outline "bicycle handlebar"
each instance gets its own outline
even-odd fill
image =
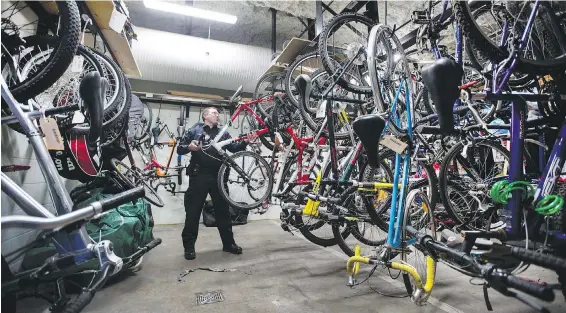
[[[3,217],[1,221],[1,225],[6,228],[15,227],[42,229],[53,229],[66,226],[79,221],[90,219],[98,214],[113,208],[117,206],[139,198],[145,196],[145,190],[143,186],[137,187],[101,200],[93,202],[88,206],[63,215],[52,218],[44,218],[28,216],[11,216]]]
[[[566,260],[552,255],[537,253],[533,251],[518,247],[513,247],[511,250],[511,255],[523,261],[557,271],[566,271]]]
[[[536,282],[523,279],[513,275],[504,270],[501,270],[494,265],[484,265],[477,263],[475,259],[463,252],[448,247],[443,244],[436,241],[430,236],[422,233],[411,226],[406,226],[407,231],[417,238],[418,242],[427,249],[445,254],[449,257],[468,263],[474,270],[477,274],[487,281],[493,287],[501,293],[505,294],[506,288],[511,288],[516,289],[545,301],[553,301],[555,296],[554,292],[550,286],[540,284]],[[539,260],[546,259],[539,256],[535,258],[535,253],[530,253],[529,256],[521,250],[523,258],[539,261],[539,265],[544,263]]]

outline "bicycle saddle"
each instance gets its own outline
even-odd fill
[[[94,71],[86,74],[80,83],[79,92],[89,116],[89,133],[87,137],[87,144],[89,148],[96,148],[98,140],[102,134],[102,131],[106,90],[108,83],[107,79],[100,76],[98,72]]]
[[[442,58],[437,60],[431,65],[422,70],[422,81],[430,93],[430,97],[433,102],[437,112],[441,130],[445,133],[451,133],[454,129],[453,105],[460,95],[460,86],[463,74],[463,70],[461,66],[453,60],[448,58]]]
[[[383,119],[376,115],[366,115],[356,119],[352,125],[354,131],[359,138],[363,145],[367,155],[369,165],[373,168],[377,168],[379,163],[379,154],[378,147],[380,138],[386,123]]]
[[[300,98],[300,102],[304,105],[308,103],[309,103],[309,101],[312,89],[312,84],[311,79],[308,75],[302,74],[295,79],[294,84],[299,93]]]
[[[232,103],[236,101],[236,100],[241,94],[243,90],[243,86],[241,85],[233,95],[230,99],[229,102]]]

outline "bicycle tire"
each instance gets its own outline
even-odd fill
[[[256,84],[253,97],[254,99],[258,99],[269,95],[273,95],[276,91],[284,92],[285,90],[284,86],[279,86],[279,89],[273,86],[271,92],[267,93],[260,92],[260,87],[262,83],[272,80],[271,83],[277,86],[281,84],[285,76],[286,72],[269,72],[271,73],[266,73],[259,78]],[[265,107],[262,103],[257,103],[255,106],[262,117],[269,117],[271,113],[268,109],[272,106]]]
[[[75,53],[75,57],[80,56],[89,64],[92,71],[97,71],[102,74],[102,69],[101,65],[97,62],[96,58],[90,52],[83,48],[80,44]],[[74,113],[68,113],[63,115],[57,115],[53,116],[56,120],[58,125],[63,132],[65,132],[70,128]],[[25,135],[24,131],[19,123],[9,124],[8,126],[15,131]],[[12,114],[8,106],[3,101],[2,106],[2,115],[4,116]],[[34,101],[47,102],[36,99],[41,96],[53,86],[49,86],[43,91],[34,97]],[[68,83],[68,81],[59,82],[63,75],[53,84],[59,85]],[[52,105],[56,98],[52,98],[54,99],[49,100],[50,104]],[[65,103],[65,105],[70,105],[72,104]],[[61,89],[56,91],[61,92]]]
[[[456,209],[453,207],[448,190],[449,185],[454,183],[449,180],[447,170],[452,166],[453,158],[461,154],[462,149],[466,148],[463,142],[458,142],[447,152],[442,161],[438,177],[439,184],[438,182],[440,197],[443,205],[449,217],[459,225],[465,224],[469,222],[457,213]],[[476,146],[484,146],[488,148],[493,149],[500,153],[508,160],[510,159],[510,155],[509,151],[497,143],[487,140],[475,143]],[[480,229],[467,224],[469,228],[478,230]]]
[[[375,247],[384,244],[386,240],[384,239],[376,241],[365,238],[360,232],[357,222],[353,221],[345,221],[347,224],[346,229],[348,229],[348,233],[350,234],[360,242],[366,245]],[[337,224],[333,224],[332,227],[333,233],[336,239],[337,244],[344,253],[349,256],[354,256],[354,250],[346,242],[345,237],[341,235],[345,231],[340,231]],[[341,198],[341,203],[346,202],[352,193],[357,192],[357,187],[349,187],[343,194]],[[372,214],[376,215],[375,210],[369,209],[369,207],[373,208],[373,206],[367,197],[362,197],[362,201],[369,216]],[[374,221],[375,217],[370,217],[373,225],[377,227],[383,231],[387,232],[387,224],[384,224],[380,219],[380,225],[376,225]]]
[[[142,139],[149,134],[150,134],[150,130],[153,120],[153,115],[152,110],[148,103],[142,101],[142,103],[144,107],[144,112],[148,111],[148,117],[147,126],[142,130],[141,135],[135,134],[134,135],[134,139],[136,140],[140,140]]]
[[[404,215],[402,229],[401,260],[405,263],[410,264],[407,261],[407,250],[411,248],[406,247],[406,240],[412,236],[407,231],[408,219],[415,214],[411,214],[411,210],[407,208],[412,202],[413,198],[416,198],[421,192],[417,190],[412,190],[407,195],[404,211]],[[420,197],[421,205],[425,214],[429,216],[429,230],[427,234],[436,239],[436,229],[434,217],[434,208],[428,201],[428,197],[425,195]],[[412,280],[412,276],[405,272],[402,273],[403,279],[408,295],[412,295],[414,290]],[[419,274],[423,282],[426,282],[427,267],[426,258],[424,262],[424,269],[420,268],[420,272],[418,266],[413,266]],[[410,245],[418,251],[408,253],[415,255],[419,252],[423,253],[423,260],[428,254],[426,249],[418,244]],[[421,232],[423,231],[415,225],[410,225]],[[425,208],[429,208],[427,213]],[[436,270],[436,262],[435,264],[435,272]],[[422,218],[418,221],[421,222]]]
[[[140,184],[144,185],[145,193],[144,198],[150,203],[159,207],[163,207],[164,204],[161,198],[156,192],[146,181],[139,173],[133,170],[128,166],[124,163],[112,157],[111,164],[113,169],[117,176],[130,188],[134,188]],[[133,181],[128,177],[122,173],[119,167],[122,167],[131,172],[135,178],[135,181]]]
[[[302,105],[299,106],[301,115],[307,127],[315,134],[319,132],[322,123],[319,123],[313,119],[312,115],[309,111],[309,109],[303,101],[301,101]],[[335,128],[335,139],[340,140],[346,139],[350,138],[350,132],[346,131],[337,131]],[[319,69],[312,74],[312,82],[316,81],[317,77],[319,80],[323,75],[327,75],[327,72],[323,69]],[[322,130],[321,136],[328,137],[328,130]]]
[[[261,206],[270,197],[274,182],[273,181],[273,174],[270,166],[266,160],[257,153],[249,151],[241,151],[235,153],[228,157],[229,161],[224,161],[219,170],[218,175],[218,186],[221,196],[232,206],[244,210],[250,210]],[[260,198],[255,198],[255,202],[249,204],[241,201],[236,201],[231,198],[227,189],[228,187],[228,182],[224,180],[231,170],[231,164],[237,164],[236,159],[244,156],[249,156],[256,160],[258,164],[264,168],[266,172],[263,174],[263,178],[266,179],[267,185],[266,191]],[[250,187],[248,183],[248,189]]]
[[[59,42],[43,68],[38,71],[32,76],[27,78],[23,81],[12,86],[10,90],[15,99],[22,102],[34,97],[45,90],[58,80],[72,63],[75,53],[80,42],[81,26],[81,21],[79,11],[77,5],[74,1],[55,1],[59,12],[59,27],[60,33],[58,36]]]
[[[285,82],[284,80],[285,87],[285,91],[290,101],[298,108],[300,104],[293,90],[295,89],[294,84],[294,78],[296,78],[297,71],[296,68],[306,60],[316,58],[320,59],[318,50],[305,54],[296,57],[295,61],[289,65],[286,71]],[[297,74],[304,74],[301,69]]]
[[[467,1],[457,1],[454,5],[454,10],[457,22],[461,25],[464,35],[472,48],[473,49],[488,57],[488,59],[493,60],[497,62],[501,62],[509,57],[509,52],[499,47],[483,34],[479,26],[473,17],[473,12]],[[534,75],[541,74],[545,74],[561,72],[563,73],[566,69],[566,54],[557,58],[542,60],[532,60],[519,57],[518,56],[515,69],[520,72]]]
[[[121,95],[115,100],[120,103],[112,110],[107,110],[104,112],[103,125],[103,129],[107,129],[110,127],[121,127],[120,122],[126,115],[128,113],[131,106],[132,99],[131,94],[131,86],[128,79],[124,77],[121,71],[116,73],[120,76],[122,76],[124,89]],[[76,125],[68,130],[69,133],[80,135],[86,135],[89,131],[89,127],[85,126],[80,126]]]
[[[469,40],[464,40],[465,52],[467,56],[467,60],[472,67],[481,72],[485,69],[483,65],[490,61],[482,58],[481,53],[474,49]],[[531,75],[515,76],[519,73],[515,73],[509,80],[509,87],[512,89],[523,89],[532,86],[536,85],[536,81]],[[482,7],[481,3],[477,2],[472,2],[471,8],[473,11],[474,19],[478,19],[482,12],[488,12],[477,10]]]
[[[347,12],[349,13],[342,13],[335,16],[325,25],[321,34],[320,35],[318,43],[318,51],[321,57],[322,63],[324,68],[332,78],[338,69],[335,65],[336,62],[329,54],[328,48],[326,43],[330,34],[329,33],[335,26],[339,27],[347,22],[354,21],[367,25],[369,31],[375,24],[369,17],[356,13]],[[339,85],[347,90],[357,93],[368,94],[372,93],[372,90],[370,86],[364,86],[352,84],[342,76],[338,81]]]

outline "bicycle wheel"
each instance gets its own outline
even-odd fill
[[[240,151],[229,156],[223,163],[218,172],[218,186],[221,194],[230,205],[237,208],[248,210],[256,208],[262,205],[270,197],[273,185],[273,175],[270,166],[266,160],[258,154],[250,151]]]
[[[151,186],[147,182],[143,176],[136,170],[132,169],[124,163],[114,158],[110,160],[113,169],[118,176],[129,188],[133,188],[140,185],[140,184],[144,186],[145,194],[144,198],[150,203],[159,207],[163,207],[164,204],[161,198]]]
[[[377,257],[379,248],[386,242],[387,234],[387,229],[386,224],[381,221],[379,226],[373,222],[374,218],[370,217],[370,212],[376,214],[381,209],[381,205],[374,206],[371,200],[372,196],[366,193],[358,191],[357,187],[351,187],[343,193],[341,200],[342,206],[348,210],[344,217],[344,223],[348,234],[353,236],[343,237],[344,231],[339,229],[339,224],[336,223],[332,225],[334,235],[340,248],[349,256],[353,256],[355,247],[360,245],[361,251],[361,255]]]
[[[26,105],[22,105],[23,111],[34,111],[48,108],[64,106],[77,105],[81,108],[81,112],[85,117],[85,126],[89,127],[89,116],[82,106],[82,100],[79,94],[79,87],[83,77],[90,72],[95,72],[102,73],[102,67],[93,55],[81,46],[79,46],[73,59],[78,61],[76,66],[71,67],[63,73],[56,82],[34,97],[28,100]],[[56,120],[60,128],[65,132],[70,128],[75,112],[61,114],[57,114],[53,116]],[[26,75],[34,68],[36,63],[44,62],[32,57],[28,62],[33,65],[23,67],[21,71],[21,75]],[[17,132],[23,133],[23,130],[19,124],[10,124],[9,126]],[[2,115],[12,115],[9,109],[3,102],[2,109]],[[48,58],[50,54],[45,52],[42,58]]]
[[[464,225],[464,228],[480,230],[491,223],[491,216],[485,216],[486,211],[492,202],[490,195],[490,188],[495,182],[507,178],[509,165],[509,152],[498,143],[487,141],[472,143],[458,142],[448,151],[442,162],[439,174],[439,190],[443,205],[448,215],[459,225]]]
[[[151,108],[147,102],[142,102],[143,106],[143,114],[139,120],[135,125],[134,138],[136,140],[140,140],[149,135],[153,119],[153,114]]]
[[[286,76],[284,81],[286,94],[291,102],[298,108],[300,104],[298,98],[298,92],[295,87],[294,82],[297,77],[302,74],[311,75],[319,69],[323,68],[322,62],[320,57],[318,51],[314,51],[297,57],[294,62],[289,65],[286,71]]]
[[[274,95],[276,91],[277,92],[285,92],[284,80],[286,74],[283,70],[283,72],[273,72],[265,74],[259,78],[255,88],[253,98],[256,99]],[[271,110],[274,104],[272,100],[256,104],[257,111],[265,118],[271,116]]]
[[[536,75],[557,72],[563,72],[566,68],[566,52],[560,46],[560,36],[566,33],[564,26],[560,26],[561,18],[555,13],[563,10],[563,5],[559,1],[539,4],[539,13],[536,17],[526,44],[522,55],[518,57],[515,69],[520,72]],[[507,21],[509,25],[516,26],[511,30],[517,33],[517,39],[521,36],[532,8],[530,2],[516,2],[510,1],[496,7],[504,16],[495,18],[494,25],[496,32],[487,30],[489,25],[476,20],[470,5],[467,1],[457,1],[454,5],[455,14],[457,21],[462,27],[464,35],[473,49],[484,55],[489,59],[500,63],[509,57],[509,51],[499,47],[499,39],[501,35],[501,21]],[[491,7],[492,1],[481,2],[487,7]]]
[[[306,125],[313,133],[317,134],[323,126],[322,135],[326,137],[328,134],[326,127],[326,100],[311,97],[309,103],[304,103],[300,107],[300,113]],[[336,139],[345,139],[350,138],[351,129],[350,122],[354,120],[359,115],[359,106],[346,102],[335,101],[334,104],[342,109],[348,118],[348,122],[341,119],[338,112],[334,113],[334,127]],[[313,73],[311,78],[313,94],[321,95],[328,85],[330,78],[327,72],[321,68]],[[339,98],[351,98],[356,96],[342,88],[336,87],[332,94]]]
[[[436,239],[436,227],[434,217],[433,208],[429,202],[427,196],[418,190],[411,190],[408,194],[405,201],[402,235],[401,240],[401,260],[406,263],[414,267],[421,277],[422,282],[426,282],[427,267],[426,258],[427,253],[425,248],[420,245],[412,242],[416,239],[406,230],[409,225],[421,232],[431,236],[432,238]],[[413,277],[403,271],[403,280],[408,294],[413,295],[414,287]]]
[[[371,93],[372,91],[367,82],[368,71],[365,53],[357,54],[359,48],[367,48],[369,31],[374,24],[371,19],[363,15],[355,13],[342,13],[331,19],[325,26],[319,38],[318,51],[322,59],[322,63],[325,69],[330,76],[335,78],[341,70],[345,73],[338,78],[339,85],[347,90],[358,93]],[[344,69],[351,60],[353,60],[349,68]]]
[[[56,33],[52,36],[30,35],[30,31],[35,21],[28,22],[24,25],[18,25],[14,22],[16,14],[24,9],[27,4],[19,1],[2,10],[2,74],[11,92],[17,101],[23,102],[39,94],[56,82],[72,63],[75,53],[80,42],[81,22],[78,7],[74,1],[57,1],[58,19]],[[33,46],[39,38],[42,43],[47,37],[51,42],[48,48],[51,52],[50,56],[26,75],[20,78],[19,67],[25,59],[25,55],[29,48]]]
[[[89,50],[95,54],[103,68],[104,77],[110,82],[111,88],[107,89],[106,98],[109,107],[104,111],[103,128],[112,127],[121,121],[124,116],[128,113],[131,106],[132,99],[131,94],[131,86],[128,79],[124,75],[120,68],[115,62],[105,55],[93,50]],[[78,124],[72,127],[69,132],[76,134],[83,135],[88,133],[90,127]]]

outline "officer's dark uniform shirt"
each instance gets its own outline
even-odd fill
[[[182,139],[180,144],[176,150],[179,155],[183,155],[192,152],[188,149],[188,145],[194,140],[200,141],[202,147],[197,151],[193,151],[188,171],[189,171],[189,175],[204,173],[217,173],[222,163],[221,158],[215,148],[208,146],[212,140],[216,137],[220,130],[218,126],[211,127],[203,123],[197,123],[187,131]],[[223,149],[233,152],[244,150],[247,144],[243,141],[238,143],[232,143],[223,147]],[[219,141],[230,139],[231,137],[228,132],[225,132]]]

